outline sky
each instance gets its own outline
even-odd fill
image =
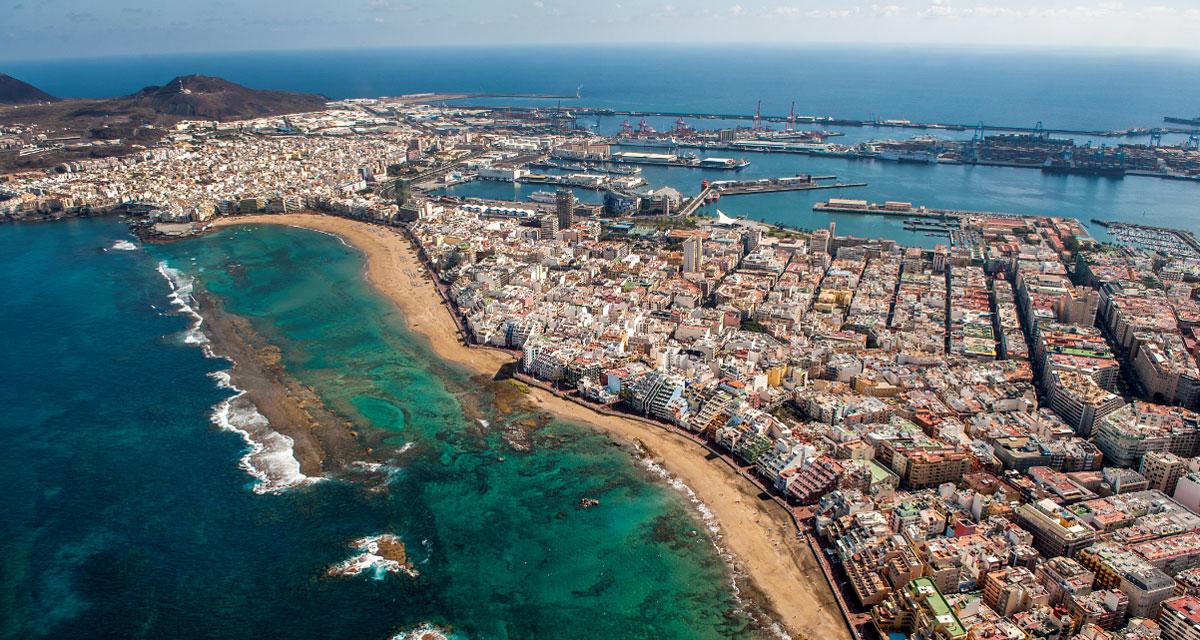
[[[1073,48],[1200,49],[1200,3],[1196,0],[827,0],[588,0],[189,0],[0,0],[0,60],[135,54],[434,45],[577,43],[796,43],[847,42],[958,44]]]

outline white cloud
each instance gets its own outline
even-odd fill
[[[883,5],[873,4],[870,8],[872,15],[879,17],[894,17],[899,15],[904,11],[900,6],[892,4],[888,5]]]
[[[1179,10],[1169,6],[1155,5],[1139,9],[1129,8],[1121,1],[1105,1],[1088,4],[1047,8],[1035,7],[1021,8],[992,4],[954,5],[951,0],[933,0],[917,14],[927,18],[969,18],[973,17],[1023,19],[1056,19],[1069,20],[1114,18],[1135,20],[1140,18],[1181,16],[1187,18],[1194,10]]]
[[[849,9],[805,9],[800,7],[790,6],[781,6],[773,8],[768,14],[772,16],[787,18],[798,18],[802,17],[815,19],[830,18],[846,18],[855,16],[860,14],[862,10],[858,7],[854,7]]]
[[[746,9],[740,4],[736,4],[730,7],[728,12],[730,16],[738,17],[744,15]]]

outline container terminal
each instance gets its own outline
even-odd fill
[[[969,164],[1037,169],[1050,175],[1078,175],[1118,179],[1128,176],[1148,176],[1180,180],[1200,180],[1200,129],[1176,129],[1166,128],[1101,131],[1049,128],[1039,122],[1030,127],[920,123],[903,120],[844,120],[791,113],[786,117],[762,115],[760,107],[754,115],[618,111],[602,109],[496,109],[469,107],[485,111],[498,127],[518,126],[560,133],[587,132],[588,137],[617,147],[603,162],[623,164],[658,164],[704,168],[739,169],[747,164],[737,153],[785,153],[862,160],[926,164]],[[839,144],[829,139],[841,134],[825,129],[830,126],[866,126],[928,130],[907,140],[873,140],[856,144]],[[642,118],[636,126],[627,119],[613,136],[597,137],[582,120],[589,115],[625,115]],[[1079,144],[1069,135],[1082,135],[1090,137],[1148,136],[1146,143],[1097,144],[1091,140]],[[688,124],[688,118],[699,121],[721,119],[749,121],[749,126],[703,130]],[[653,116],[675,116],[675,126],[667,131],[656,131],[644,118]],[[933,135],[938,131],[973,131],[971,139],[945,139]],[[1164,135],[1181,134],[1188,137],[1177,144],[1163,144]],[[694,149],[701,153],[715,153],[723,157],[701,158],[694,152],[680,153],[679,149]],[[783,123],[783,128],[771,128],[773,123]],[[811,124],[821,128],[803,130]]]

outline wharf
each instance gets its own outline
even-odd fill
[[[619,155],[615,155],[603,162],[614,164],[660,166],[700,169],[707,169],[721,171],[738,171],[744,168],[744,164],[721,165],[717,164],[705,164],[700,158],[683,158],[676,156],[667,159],[664,154],[642,154],[624,153]]]
[[[863,182],[843,183],[839,182],[829,183],[817,183],[814,178],[814,182],[796,183],[783,183],[762,184],[752,183],[725,187],[718,190],[722,197],[740,195],[793,191],[801,191],[831,189],[867,187],[869,183]]]
[[[589,182],[576,182],[571,180],[569,176],[565,176],[538,174],[532,174],[515,179],[514,181],[525,184],[548,185],[586,189],[596,191],[603,191],[609,188],[608,184],[604,184]]]
[[[867,215],[879,215],[903,218],[927,218],[947,220],[973,216],[1017,218],[1040,217],[1035,215],[1006,212],[977,211],[929,208],[923,207],[889,207],[872,203],[868,204],[862,201],[847,203],[841,203],[834,201],[828,202],[818,202],[813,205],[813,210],[822,212]]]
[[[765,115],[757,117],[762,122],[808,124],[819,125],[953,131],[969,131],[980,127],[981,123],[937,123],[915,122],[901,119],[869,120],[828,116],[807,116]],[[616,110],[612,109],[577,106],[572,108],[572,114],[575,118],[593,116],[609,116],[635,118],[652,117],[693,119],[700,120],[731,120],[752,121],[756,119],[754,114],[669,111]],[[1025,126],[999,125],[982,123],[983,129],[992,131],[1034,133],[1041,132],[1098,137],[1129,137],[1150,135],[1154,130],[1162,133],[1189,134],[1193,129],[1177,127],[1161,127],[1153,130],[1145,128],[1134,128],[1115,130],[1102,130]],[[475,106],[474,108],[497,110],[526,111],[541,110],[533,107],[491,106]],[[486,97],[482,93],[470,97]]]

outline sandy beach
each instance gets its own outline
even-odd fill
[[[789,515],[773,501],[759,498],[760,491],[753,483],[737,475],[722,460],[708,458],[703,447],[683,436],[639,420],[604,414],[539,389],[530,392],[538,406],[562,419],[592,425],[620,439],[641,444],[661,466],[692,489],[698,499],[708,507],[721,528],[721,545],[734,555],[735,566],[749,578],[760,599],[792,637],[826,640],[848,640],[851,636],[809,546],[797,538]],[[337,234],[366,255],[366,278],[398,306],[411,330],[427,338],[433,353],[475,373],[491,375],[514,359],[510,354],[497,350],[463,345],[454,321],[409,242],[399,231],[361,222],[316,214],[244,216],[218,219],[213,226],[263,223],[292,225]]]

